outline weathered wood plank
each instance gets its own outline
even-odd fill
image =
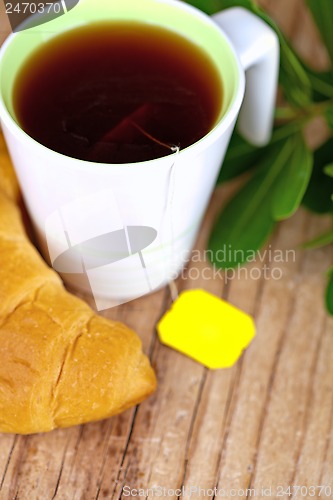
[[[283,328],[290,311],[290,299],[293,291],[286,286],[295,267],[293,258],[283,263],[266,260],[265,266],[270,267],[270,273],[274,267],[273,276],[277,275],[275,268],[283,273],[283,277],[278,281],[273,279],[272,275],[268,273],[269,279],[262,278],[262,291],[255,304],[255,316],[257,327],[257,336],[244,356],[238,388],[238,395],[228,434],[228,438],[222,458],[219,477],[219,487],[223,487],[228,490],[232,488],[247,488],[254,468],[258,438],[260,430],[275,363],[275,356],[283,335]],[[291,229],[286,228],[286,235],[292,235],[292,240],[285,244],[285,249],[281,243],[281,229],[268,247],[274,257],[276,250],[283,252],[283,258],[287,260],[285,254],[299,239],[302,226],[294,223]],[[244,283],[233,282],[231,286],[231,292],[236,284],[240,289]],[[235,292],[236,300],[238,295],[236,287]]]
[[[299,485],[304,485],[308,486],[320,484],[332,485],[332,480],[333,460],[327,460],[327,455],[330,437],[332,439],[333,425],[332,419],[333,413],[333,365],[332,361],[333,345],[333,324],[332,320],[326,318],[322,336],[320,342],[317,362],[314,367],[312,380],[310,384],[307,421],[303,433],[303,444],[300,451],[296,465],[296,471],[293,483]],[[324,469],[329,473],[323,475]]]
[[[277,352],[277,360],[271,386],[271,393],[265,408],[265,418],[262,424],[262,430],[258,444],[256,466],[253,483],[254,487],[277,485],[287,486],[294,483],[299,459],[303,448],[303,441],[309,421],[308,413],[312,405],[313,378],[317,365],[319,351],[325,324],[325,315],[322,302],[322,276],[330,262],[330,252],[321,250],[320,251],[303,254],[300,271],[295,277],[294,302],[285,332],[283,340]],[[320,231],[321,223],[317,221],[309,228],[308,237]]]

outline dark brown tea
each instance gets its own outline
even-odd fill
[[[182,149],[202,138],[213,126],[220,112],[222,99],[222,84],[218,71],[210,57],[200,48],[180,35],[160,27],[147,24],[131,22],[107,22],[76,28],[58,36],[43,45],[28,58],[19,73],[14,88],[14,109],[21,127],[34,139],[51,149],[68,156],[90,161],[109,163],[123,163],[149,160],[170,154],[176,145]]]

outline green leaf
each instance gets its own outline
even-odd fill
[[[228,181],[259,165],[260,161],[270,154],[273,147],[280,141],[284,141],[287,137],[300,131],[300,127],[298,123],[288,123],[287,125],[279,126],[274,129],[272,135],[270,143],[266,146],[261,148],[254,146],[241,137],[237,131],[235,130],[231,139],[218,179],[217,183],[220,183]]]
[[[331,268],[329,272],[329,277],[326,289],[325,298],[326,307],[328,312],[332,315],[333,315],[333,268]]]
[[[212,261],[216,266],[224,268],[232,268],[247,261],[265,242],[271,233],[275,224],[271,212],[272,196],[277,178],[292,151],[293,145],[293,138],[288,138],[274,147],[265,158],[252,178],[241,188],[233,199],[228,203],[218,219],[211,235],[208,247],[211,251]]]
[[[324,168],[324,173],[330,177],[333,177],[333,163],[330,164],[325,167]]]
[[[251,10],[270,26],[276,33],[279,39],[280,45],[280,67],[279,80],[284,92],[285,97],[289,103],[302,108],[311,102],[312,94],[312,90],[309,78],[299,58],[286,39],[278,26],[265,12],[256,5]]]
[[[280,67],[279,80],[284,92],[285,96],[289,103],[293,104],[298,107],[303,107],[311,102],[312,90],[309,78],[299,58],[288,42],[278,26],[258,5],[252,3],[252,6],[246,7],[268,24],[276,33],[279,39],[280,45]],[[239,1],[234,2],[230,0],[228,2],[228,6],[235,6]],[[223,4],[227,0],[222,0]]]
[[[218,2],[219,6],[218,11],[223,10],[228,8],[237,7],[242,7],[247,9],[251,11],[254,11],[256,7],[255,1],[251,0],[216,0],[216,5]],[[207,2],[211,1],[213,0],[207,0],[209,1]]]
[[[321,102],[333,98],[333,75],[332,71],[319,72],[314,70],[308,66],[303,62],[303,66],[306,72],[313,90],[312,93],[312,97],[314,102]]]
[[[325,117],[328,125],[333,132],[333,106],[329,106],[331,107],[328,107],[325,113]]]
[[[300,205],[309,182],[311,174],[313,162],[313,156],[306,145],[301,133],[294,136],[293,149],[291,154],[284,167],[278,177],[274,191],[272,202],[272,215],[275,220],[283,220],[293,215]]]
[[[238,176],[256,166],[263,154],[264,148],[258,148],[250,144],[235,131],[231,139],[217,182],[220,183],[228,181]]]
[[[240,6],[252,10],[254,7],[254,2],[251,0],[186,0],[186,2],[201,10],[210,15],[211,15],[227,8],[231,7]]]
[[[221,4],[220,0],[186,0],[186,2],[195,7],[205,12],[210,15],[211,15],[220,10],[221,10]]]
[[[252,10],[275,31],[279,39],[280,45],[280,67],[279,80],[286,98],[289,103],[301,108],[307,105],[311,102],[312,94],[312,89],[308,74],[305,69],[303,64],[291,46],[286,39],[276,23],[263,11],[258,7],[256,7]]]
[[[281,48],[280,57],[280,71],[279,80],[282,87],[284,95],[287,101],[297,107],[303,108],[311,102],[312,92],[311,86],[309,78],[293,50],[282,36],[280,34],[280,44]]]
[[[323,168],[331,163],[333,158],[333,138],[331,138],[318,149],[314,152],[314,162],[313,169],[309,184],[303,200],[304,206],[316,213],[322,214],[325,213],[333,213],[333,202],[331,198],[333,191],[333,180],[325,175]]]
[[[212,14],[225,9],[238,6],[244,7],[258,16],[265,22],[276,32],[280,42],[280,74],[279,78],[286,98],[290,103],[298,107],[303,107],[311,102],[311,85],[307,74],[302,64],[277,25],[253,0],[187,0],[187,2],[197,7],[207,13]]]
[[[332,0],[305,0],[310,10],[315,21],[322,39],[325,45],[329,55],[332,63],[333,63],[333,5]]]
[[[329,244],[333,243],[333,231],[331,228],[331,230],[303,244],[302,247],[305,249],[313,249],[328,245]]]

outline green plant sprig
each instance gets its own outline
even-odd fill
[[[311,103],[303,108],[298,108],[291,106],[284,106],[276,107],[275,112],[275,120],[280,121],[288,121],[302,120],[304,125],[310,121],[317,117],[322,116],[333,107],[333,98],[323,102],[315,103]]]
[[[333,223],[333,41],[333,0],[305,0],[325,46],[331,62],[331,67],[326,72],[318,72],[307,66],[293,49],[276,24],[254,0],[186,0],[209,14],[234,6],[241,6],[256,14],[274,29],[279,39],[281,56],[279,82],[284,98],[284,104],[276,108],[274,129],[270,143],[262,148],[255,147],[248,143],[235,131],[233,135],[219,176],[218,183],[226,182],[247,172],[246,180],[239,190],[223,209],[214,226],[209,240],[210,256],[219,255],[218,250],[228,248],[227,257],[223,262],[211,260],[216,267],[227,269],[247,263],[247,256],[251,256],[265,244],[274,229],[276,222],[287,219],[295,213],[301,204],[316,214],[331,214]],[[319,116],[325,118],[332,135],[315,151],[311,151],[304,138],[304,130],[308,123]],[[332,230],[304,244],[304,248],[310,249],[333,243],[333,225]],[[333,315],[333,266],[328,272],[325,301],[328,312]]]

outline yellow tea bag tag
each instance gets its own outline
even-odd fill
[[[230,367],[237,361],[244,349],[248,346],[255,334],[255,327],[252,317],[217,297],[203,290],[198,289],[183,291],[173,304],[170,310],[162,317],[157,326],[158,335],[162,343],[177,350],[201,363],[211,369]]]

